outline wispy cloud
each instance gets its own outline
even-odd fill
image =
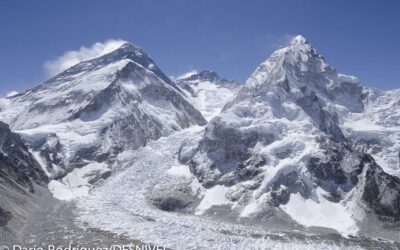
[[[18,92],[16,91],[11,91],[7,93],[6,96],[6,97],[10,97],[18,94]]]
[[[88,48],[83,46],[79,50],[73,51],[67,51],[62,55],[52,60],[46,61],[43,66],[44,67],[44,71],[47,77],[53,76],[82,61],[89,60],[111,52],[121,46],[126,41],[122,40],[109,39],[102,43],[98,42],[94,44]]]
[[[194,69],[191,70],[187,72],[182,74],[175,77],[176,76],[172,76],[172,79],[175,80],[181,79],[185,78],[190,77],[190,76],[198,73],[198,70]]]
[[[285,46],[289,44],[294,35],[286,33],[280,34],[272,34],[266,33],[268,34],[262,34],[255,38],[255,45],[257,46],[264,51],[266,51],[275,50],[283,46]]]

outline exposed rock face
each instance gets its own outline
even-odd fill
[[[31,192],[33,192],[32,182],[35,182],[39,184],[46,183],[48,180],[41,167],[34,157],[29,151],[27,147],[24,144],[19,135],[12,133],[8,126],[4,123],[0,121],[0,177],[3,182],[11,182],[19,185],[25,188]]]
[[[350,124],[352,117],[370,112],[372,104],[366,105],[366,92],[371,91],[362,87],[356,78],[340,74],[326,63],[323,57],[302,37],[298,36],[294,38],[289,46],[275,52],[268,60],[261,64],[234,98],[224,107],[222,112],[208,124],[203,138],[194,152],[184,156],[190,167],[191,171],[205,188],[212,188],[219,184],[231,188],[225,197],[232,201],[236,209],[243,209],[242,214],[248,214],[246,207],[251,207],[255,212],[266,204],[281,207],[296,220],[299,215],[290,210],[293,195],[301,194],[299,200],[311,200],[317,209],[319,203],[336,208],[346,214],[349,223],[346,228],[338,226],[338,230],[353,232],[357,227],[354,221],[359,217],[357,209],[365,202],[375,213],[400,219],[400,214],[398,208],[400,179],[383,170],[367,152],[370,148],[358,140],[354,133],[345,128],[344,123]],[[388,122],[393,134],[398,134],[400,130],[398,126]],[[394,109],[390,109],[392,116],[396,116]],[[253,199],[253,204],[248,203]]]
[[[164,211],[182,211],[195,201],[190,189],[186,186],[182,185],[177,185],[172,187],[171,186],[165,187],[167,186],[160,187],[153,190],[150,196],[150,199],[153,205]]]
[[[369,155],[365,155],[364,158],[365,162],[369,165],[366,173],[365,180],[364,188],[362,196],[363,200],[367,202],[372,210],[377,214],[385,219],[392,218],[399,220],[400,218],[400,179],[394,176],[389,175],[382,170]]]
[[[8,221],[12,218],[12,216],[10,212],[3,210],[0,206],[0,226],[4,226],[7,225]]]
[[[204,138],[200,143],[198,150],[212,161],[207,167],[200,166],[194,161],[189,162],[192,173],[196,175],[205,187],[211,187],[217,184],[227,185],[230,186],[239,182],[253,179],[262,172],[259,167],[265,163],[265,159],[260,155],[249,153],[248,149],[253,148],[259,140],[267,144],[274,140],[273,136],[269,133],[264,134],[253,131],[242,133],[233,128],[224,126],[220,124],[220,118],[218,117],[211,121],[206,130],[206,134]]]
[[[11,132],[7,124],[0,121],[0,227],[5,227],[13,217],[17,217],[16,221],[24,219],[20,219],[29,208],[25,207],[27,201],[34,191],[34,184],[44,184],[48,182],[48,179],[38,162],[25,145],[19,135]],[[4,229],[0,229],[2,234]]]

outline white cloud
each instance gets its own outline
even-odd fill
[[[174,76],[170,77],[174,80],[177,80],[189,77],[193,75],[198,73],[198,70],[194,69],[192,70],[190,70],[190,71],[180,75],[176,76],[176,77]]]
[[[18,94],[18,92],[16,91],[11,91],[5,95],[7,96],[5,97],[10,97]]]
[[[119,47],[127,41],[122,40],[118,40],[110,39],[102,43],[99,42],[94,44],[88,48],[83,46],[77,51],[67,51],[62,55],[52,60],[46,61],[44,64],[44,71],[47,77],[53,76],[80,62],[92,59],[103,55],[111,52]]]

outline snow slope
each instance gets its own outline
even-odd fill
[[[219,77],[215,72],[206,70],[198,73],[192,71],[176,79],[177,84],[183,89],[188,97],[188,99],[203,115],[208,121],[220,113],[223,107],[239,90],[242,85],[239,83],[234,81],[230,81]]]
[[[360,146],[367,152],[372,155],[377,163],[388,173],[400,177],[400,89],[385,91],[374,89],[364,88],[364,93],[365,97],[363,101],[365,108],[363,112],[357,113],[349,113],[344,116],[344,127],[353,138],[361,144]]]

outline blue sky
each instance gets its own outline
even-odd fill
[[[400,87],[400,1],[393,0],[381,1],[372,1],[338,0],[334,1],[312,0],[283,0],[277,1],[257,0],[234,0],[230,1],[210,0],[188,0],[98,1],[44,1],[40,0],[32,1],[5,0],[0,2],[0,96],[12,90],[21,91],[36,85],[45,80],[44,63],[60,56],[66,51],[77,50],[82,46],[89,47],[96,42],[102,42],[108,39],[123,39],[139,45],[146,50],[167,75],[178,75],[193,69],[212,69],[224,77],[244,82],[257,66],[292,35],[302,34],[324,55],[329,63],[341,72],[358,76],[365,85],[387,89]]]

